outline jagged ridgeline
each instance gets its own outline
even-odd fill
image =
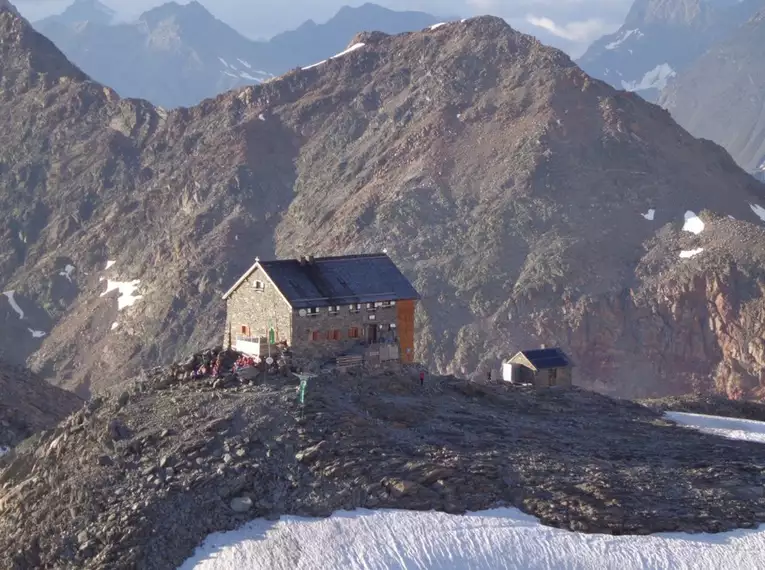
[[[121,99],[112,89],[92,82],[11,9],[0,11],[2,95],[0,99],[0,269],[3,282],[1,341],[15,359],[84,394],[118,383],[155,364],[181,360],[200,347],[220,343],[225,317],[221,294],[259,257],[363,253],[385,249],[424,297],[417,312],[417,357],[436,371],[481,376],[517,350],[546,344],[562,347],[574,362],[574,383],[633,396],[685,393],[693,386],[749,396],[761,395],[763,296],[763,190],[719,146],[692,138],[659,108],[588,77],[566,55],[514,30],[499,18],[483,17],[396,36],[368,32],[350,40],[347,54],[260,85],[229,92],[191,108],[166,112],[140,100]]]

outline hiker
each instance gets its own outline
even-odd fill
[[[423,386],[424,384],[425,375],[425,371],[423,370],[421,370],[420,375],[420,385]]]
[[[487,381],[490,382],[491,382],[492,378],[492,375],[491,370],[488,370],[487,373]]]

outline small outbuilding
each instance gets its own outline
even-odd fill
[[[572,365],[570,360],[560,348],[543,348],[539,349],[521,351],[511,358],[503,363],[503,380],[516,384],[529,384],[537,388],[544,388],[556,386],[572,387]]]

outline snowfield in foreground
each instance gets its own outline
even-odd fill
[[[178,570],[307,570],[311,569],[378,570],[484,570],[507,569],[530,570],[645,570],[716,570],[723,568],[754,570],[765,567],[765,524],[754,530],[741,530],[717,534],[666,533],[647,536],[618,536],[579,533],[543,526],[533,517],[512,507],[462,515],[428,512],[384,510],[341,511],[326,519],[283,517],[277,522],[255,520],[236,531],[212,534]],[[672,412],[667,412],[666,418],[690,427],[725,437],[765,442],[765,422]]]
[[[395,511],[391,510],[339,512],[326,519],[283,517],[278,523],[256,520],[237,531],[212,535],[179,570],[306,570],[311,569],[416,570],[494,570],[498,569],[539,570],[609,569],[618,570],[670,569],[717,570],[721,568],[756,569],[765,567],[765,524],[758,530],[742,530],[716,535],[663,534],[648,536],[617,536],[576,533],[544,526],[533,517],[511,507],[459,516],[433,512]]]
[[[666,412],[665,417],[670,420],[706,433],[717,435],[731,439],[737,439],[765,443],[765,422],[751,420],[678,412]]]

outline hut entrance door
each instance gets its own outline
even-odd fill
[[[557,369],[554,368],[549,370],[548,376],[549,382],[549,386],[555,386],[557,383]]]
[[[367,339],[368,343],[372,344],[377,342],[377,324],[370,324],[367,328]]]

